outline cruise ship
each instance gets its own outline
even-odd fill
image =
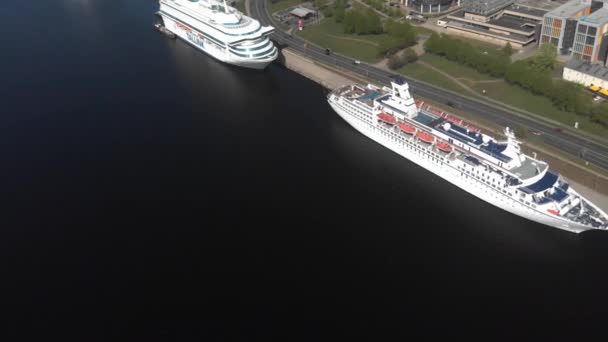
[[[256,69],[263,69],[270,63],[278,57],[278,50],[270,40],[269,36],[275,29],[270,26],[263,26],[256,20],[246,16],[234,8],[227,5],[225,1],[209,0],[159,0],[160,8],[158,13],[162,18],[166,28],[187,42],[211,56],[221,61],[238,66]]]
[[[577,233],[592,229],[608,230],[608,215],[573,189],[563,177],[546,163],[523,153],[514,132],[507,127],[504,132],[505,140],[501,141],[483,133],[477,128],[454,115],[433,107],[411,96],[408,83],[402,78],[394,77],[389,88],[372,85],[350,84],[333,90],[327,97],[330,106],[349,124],[366,136],[469,193],[487,202],[514,214],[545,225]]]

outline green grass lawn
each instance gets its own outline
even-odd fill
[[[436,32],[432,30],[424,27],[423,26],[411,25],[415,27],[418,35],[421,36],[429,36],[433,33]]]
[[[370,63],[375,63],[382,59],[378,57],[378,45],[382,42],[387,40],[394,39],[387,34],[369,35],[344,34],[342,24],[336,23],[333,17],[324,19],[317,25],[306,26],[302,31],[297,32],[301,37],[314,43],[324,48],[328,48],[335,52],[361,60]]]
[[[405,75],[428,83],[440,86],[442,88],[450,90],[461,93],[465,91],[462,87],[448,78],[441,74],[423,65],[417,63],[413,63],[405,66],[396,71]]]
[[[286,9],[290,7],[295,6],[303,2],[303,0],[279,0],[275,2],[268,0],[269,10],[270,13],[272,13]]]
[[[352,8],[355,9],[363,10],[364,11],[370,8],[361,3],[357,1],[352,1],[351,4],[352,4]]]
[[[420,56],[420,60],[425,62],[447,73],[456,78],[461,78],[471,80],[474,82],[476,81],[489,80],[501,80],[479,72],[474,69],[449,60],[443,57],[427,53]],[[471,84],[470,82],[467,84]]]
[[[549,99],[543,96],[535,95],[517,86],[509,84],[505,81],[493,83],[481,83],[472,87],[481,93],[484,88],[486,91],[486,96],[506,104],[529,111],[538,115],[546,117],[573,127],[575,121],[579,121],[579,128],[588,132],[602,136],[608,135],[608,130],[599,125],[592,123],[587,119],[569,112],[563,111],[555,107]]]
[[[498,79],[479,73],[473,69],[448,60],[442,57],[426,54],[421,56],[420,60],[426,62],[456,78],[468,78],[476,81],[485,80],[497,80],[497,82],[476,83],[466,82],[471,88],[477,91],[481,97],[483,89],[487,90],[485,96],[508,105],[534,113],[573,127],[575,121],[579,121],[579,129],[601,136],[608,134],[608,130],[600,125],[591,122],[586,118],[558,109],[547,97],[535,95],[517,86],[508,83],[502,79]],[[443,75],[420,64],[415,63],[406,66],[398,70],[398,72],[452,91],[460,92],[469,95],[463,88]]]

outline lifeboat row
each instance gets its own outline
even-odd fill
[[[416,132],[416,128],[407,124],[403,123],[399,123],[399,126],[400,130],[408,134],[413,134]]]
[[[418,137],[422,142],[430,144],[435,142],[435,137],[431,134],[424,131],[418,131],[415,127],[410,125],[403,122],[399,122],[398,125],[399,129],[407,134],[412,134],[416,133],[416,137]],[[378,119],[389,124],[394,124],[398,121],[396,119],[393,115],[386,113],[382,112],[377,115]],[[443,141],[438,141],[437,146],[440,151],[448,153],[452,151],[452,146]]]
[[[394,124],[396,123],[396,119],[393,115],[386,113],[382,112],[377,115],[379,120],[380,120],[389,124]]]
[[[447,153],[451,152],[453,148],[448,144],[442,141],[441,141],[437,143],[437,147],[439,150]]]
[[[417,137],[422,141],[426,143],[433,143],[435,139],[436,138],[432,135],[426,132],[422,131],[418,131],[416,134]]]

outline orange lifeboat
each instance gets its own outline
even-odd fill
[[[549,212],[549,213],[554,215],[559,216],[559,212],[557,210],[549,209],[546,211]]]
[[[438,149],[444,152],[448,153],[452,151],[452,146],[442,141],[441,141],[437,143],[437,145]]]
[[[413,134],[416,130],[416,128],[412,126],[408,125],[404,123],[399,123],[399,127],[401,130],[402,131],[408,134]]]
[[[378,114],[378,119],[390,124],[395,124],[396,122],[396,121],[395,117],[387,113],[381,112],[383,113]]]
[[[418,131],[416,135],[420,140],[426,143],[431,143],[436,139],[432,135],[423,131]]]

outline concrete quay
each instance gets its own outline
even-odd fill
[[[283,65],[288,69],[300,74],[330,90],[355,82],[364,84],[372,81],[361,78],[357,75],[323,64],[321,64],[288,48],[283,48],[277,62]],[[590,171],[583,170],[580,166],[573,170],[567,170],[564,175],[582,195],[589,199],[604,210],[608,210],[608,194],[605,193],[607,186],[599,186],[595,184],[594,189],[584,185],[580,182],[587,177],[582,176]],[[594,178],[593,182],[608,183],[608,182],[601,174],[600,177]],[[552,158],[560,158],[547,151],[543,151],[547,158],[550,154]],[[562,163],[570,164],[570,163],[560,157]],[[478,124],[478,127],[484,128],[484,124]],[[493,130],[486,128],[489,132]]]
[[[344,75],[336,72],[336,70],[331,70],[327,67],[321,65],[306,57],[301,55],[294,51],[288,48],[284,48],[281,52],[281,55],[278,62],[284,65],[288,69],[300,74],[305,77],[317,83],[330,90],[358,81],[358,80],[352,77],[347,77]]]

